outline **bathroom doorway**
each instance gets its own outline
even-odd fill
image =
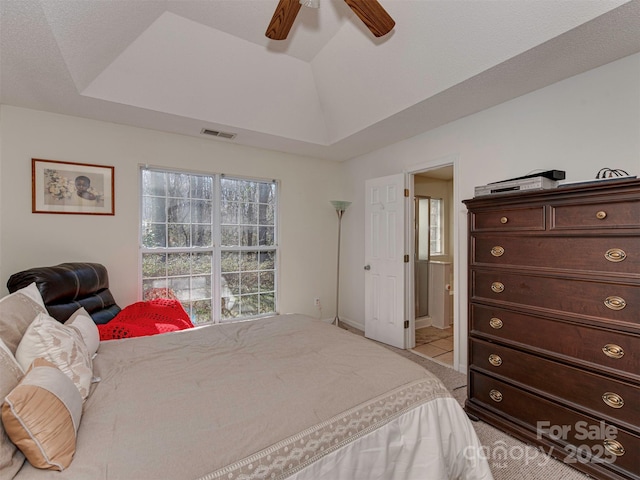
[[[414,352],[448,366],[454,366],[453,306],[454,302],[453,279],[454,266],[453,245],[453,166],[442,167],[414,174],[414,224],[415,236],[414,269],[415,329],[415,342]]]

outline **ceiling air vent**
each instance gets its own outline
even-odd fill
[[[234,133],[224,132],[204,128],[201,130],[201,134],[227,139],[233,139],[238,135]]]

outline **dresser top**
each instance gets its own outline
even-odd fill
[[[571,198],[579,199],[587,197],[604,200],[610,195],[615,194],[617,199],[628,198],[640,200],[640,179],[615,179],[597,180],[576,184],[566,184],[550,189],[480,196],[462,201],[469,208],[474,208],[486,206],[528,204],[541,204],[556,200],[566,201]]]

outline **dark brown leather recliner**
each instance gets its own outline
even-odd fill
[[[102,264],[71,262],[49,267],[37,267],[13,274],[8,280],[7,284],[10,294],[35,282],[41,294],[46,307],[51,316],[61,322],[66,321],[79,307],[84,307],[91,316],[96,324],[103,324],[108,322],[120,312],[120,308],[116,303],[109,289],[108,272]]]

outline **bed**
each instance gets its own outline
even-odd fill
[[[359,479],[492,479],[491,474],[474,429],[460,406],[437,378],[418,365],[366,339],[308,316],[292,314],[241,322],[203,326],[158,335],[100,342],[91,365],[94,382],[83,404],[71,462],[60,471],[36,468],[26,460],[13,475],[17,480],[46,479],[270,479],[275,478],[344,480]],[[13,297],[30,288],[32,295],[35,283],[14,290]],[[4,308],[5,298],[0,303],[0,319]]]

